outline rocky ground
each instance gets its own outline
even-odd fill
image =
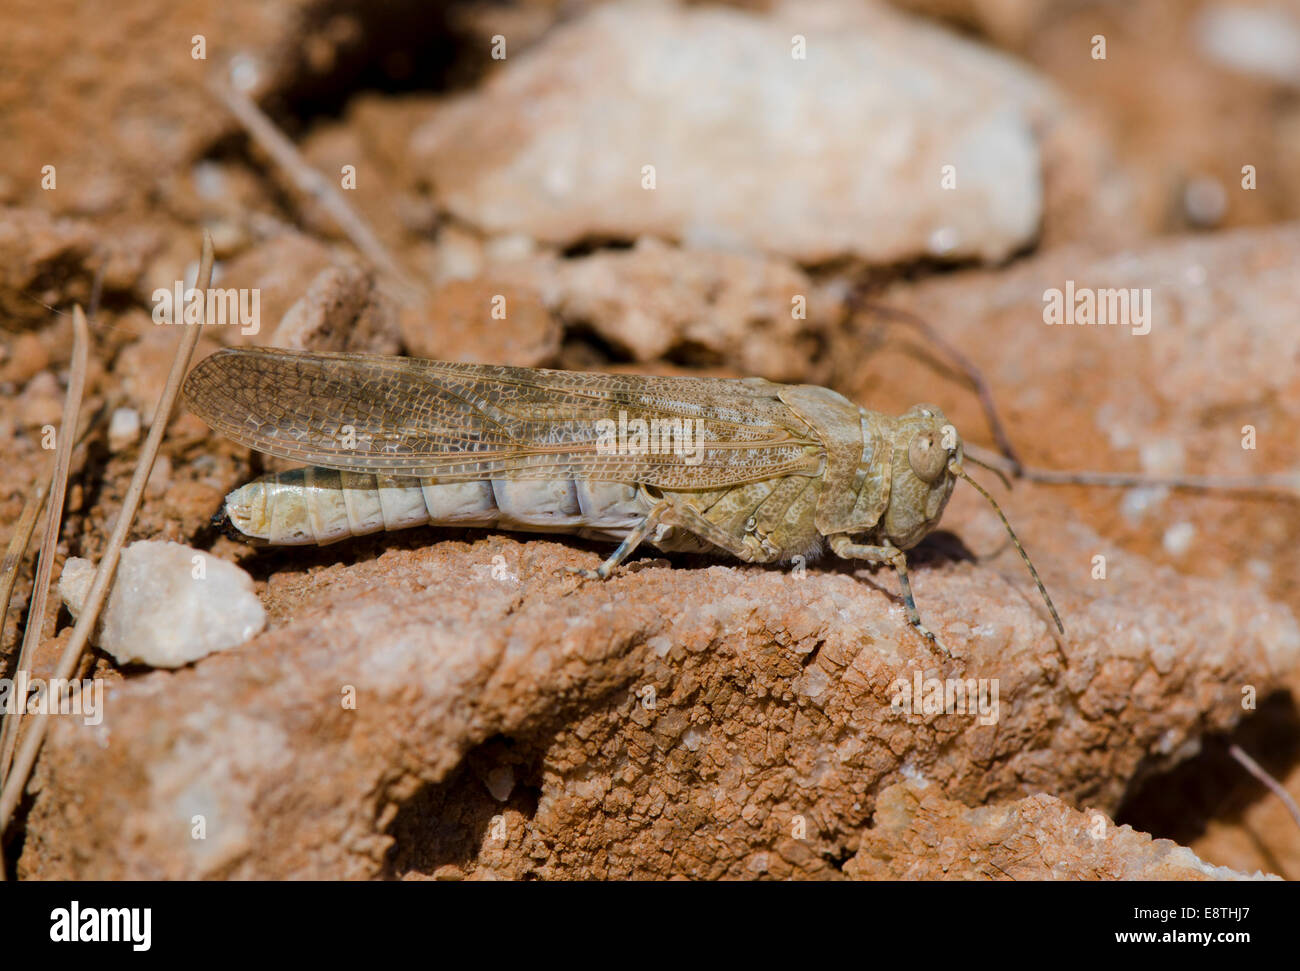
[[[193,277],[201,227],[215,236],[219,285],[258,290],[259,328],[208,327],[196,358],[225,345],[271,345],[581,369],[733,376],[825,384],[881,412],[933,401],[975,444],[994,444],[978,400],[944,350],[912,330],[845,310],[850,292],[924,317],[985,375],[1021,457],[1038,468],[1256,476],[1300,471],[1300,340],[1293,316],[1300,291],[1300,74],[1269,52],[1300,44],[1300,5],[1019,0],[698,4],[649,3],[127,3],[88,32],[73,3],[9,4],[0,15],[0,205],[0,540],[50,462],[42,427],[58,424],[72,343],[69,309],[101,284],[85,411],[126,409],[148,428],[181,329],[153,323],[153,291]],[[131,537],[183,543],[247,570],[267,624],[251,641],[170,671],[94,652],[84,669],[108,681],[102,724],[57,717],[4,848],[7,872],[22,877],[1195,879],[1300,874],[1300,832],[1281,802],[1226,754],[1236,743],[1300,798],[1300,520],[1295,499],[1026,483],[997,492],[1066,621],[1059,636],[992,510],[960,484],[939,532],[911,554],[917,602],[954,657],[938,654],[907,625],[893,575],[826,560],[784,569],[647,553],[604,584],[565,571],[597,565],[605,549],[583,541],[430,527],[314,549],[258,551],[218,535],[207,522],[232,487],[279,464],[222,440],[178,408]],[[357,253],[318,196],[303,193],[248,135],[206,84],[233,71],[315,168],[329,177],[355,166],[355,188],[343,192],[417,288],[401,290]],[[138,455],[138,434],[95,424],[73,474],[55,576],[70,557],[98,561]],[[1048,326],[1043,295],[1069,286],[1150,289],[1149,333],[1136,326]],[[0,637],[4,675],[11,675],[32,584],[29,560]],[[56,594],[36,670],[48,674],[72,624]],[[934,711],[923,700],[945,680],[975,689],[973,704]]]

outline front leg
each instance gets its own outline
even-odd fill
[[[874,564],[887,563],[893,566],[899,577],[902,594],[909,623],[948,657],[952,657],[951,651],[921,621],[911,589],[906,560],[903,551],[891,545],[873,545],[853,543],[847,534],[837,534],[829,537],[829,545],[840,558],[864,560]]]

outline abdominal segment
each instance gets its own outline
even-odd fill
[[[234,527],[248,537],[275,545],[329,544],[350,537],[426,524],[567,533],[594,539],[619,541],[645,517],[652,504],[635,484],[561,479],[499,479],[464,482],[440,482],[435,479],[380,475],[305,467],[262,477],[232,491],[226,498],[225,511]]]

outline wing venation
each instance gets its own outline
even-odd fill
[[[315,353],[262,348],[220,350],[196,365],[186,380],[183,393],[191,410],[225,437],[264,453],[333,469],[429,477],[455,481],[495,478],[583,478],[595,481],[627,481],[673,489],[712,488],[789,474],[818,474],[825,454],[809,428],[775,395],[779,386],[765,382],[604,374],[441,362],[373,355]]]

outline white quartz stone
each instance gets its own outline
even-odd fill
[[[239,567],[201,551],[172,542],[140,541],[129,545],[123,552],[105,610],[98,625],[96,643],[120,663],[140,663],[157,667],[178,667],[212,653],[242,644],[266,626],[265,610],[253,590],[253,579]],[[67,561],[59,581],[60,594],[74,617],[79,615],[96,570],[89,560],[73,557]]]

